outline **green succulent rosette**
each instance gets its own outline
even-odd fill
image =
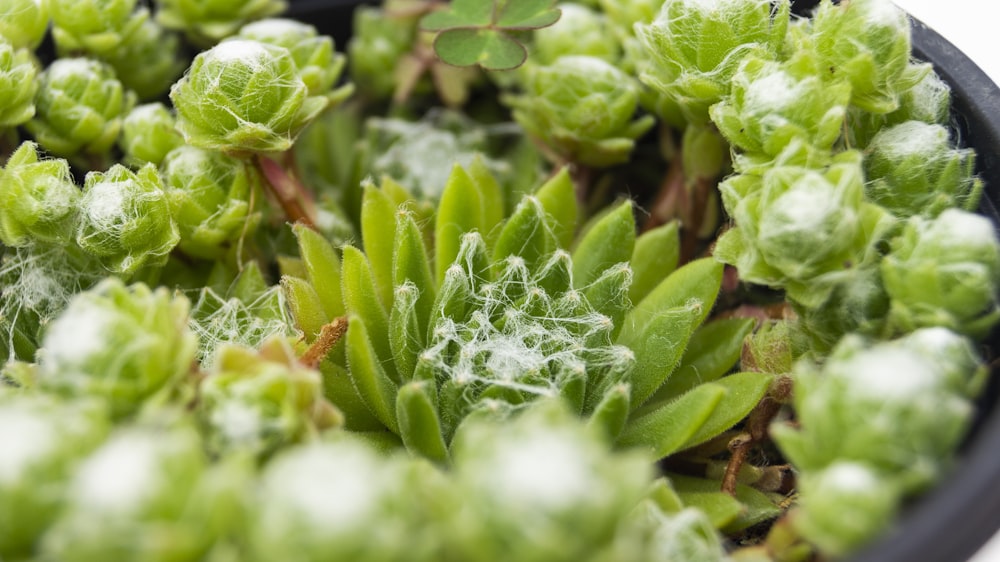
[[[106,442],[81,464],[69,483],[66,506],[60,518],[43,538],[42,555],[69,562],[95,562],[104,560],[193,561],[205,559],[220,537],[236,528],[243,517],[245,486],[249,485],[247,472],[234,463],[223,462],[209,466],[196,431],[182,424],[160,427],[151,425],[119,428]]]
[[[179,249],[192,256],[211,259],[223,256],[239,239],[252,235],[260,218],[260,213],[253,210],[250,205],[255,193],[260,196],[260,176],[245,160],[184,144],[166,155],[161,167],[166,200],[180,236]]]
[[[133,274],[142,268],[161,266],[166,263],[169,254],[180,240],[177,226],[171,216],[167,197],[155,166],[147,164],[136,173],[117,163],[106,172],[91,172],[86,175],[77,226],[76,239],[80,247],[100,260],[110,271],[127,276]]]
[[[103,57],[113,68],[125,87],[134,92],[140,100],[146,101],[160,99],[181,75],[187,64],[178,35],[167,31],[154,21],[146,19],[142,23],[122,46],[114,52]]]
[[[0,172],[0,242],[11,247],[23,246],[36,242],[58,243],[70,240],[73,234],[80,196],[79,190],[73,181],[68,162],[60,159],[39,159],[38,146],[31,142],[24,142],[9,158],[5,167]]]
[[[933,216],[949,208],[976,209],[984,184],[975,175],[975,150],[953,148],[948,130],[944,126],[916,121],[907,121],[900,124],[885,128],[875,135],[867,147],[864,165],[867,180],[866,193],[871,200],[901,217],[916,215]]]
[[[970,340],[944,328],[923,328],[897,340],[872,343],[856,335],[844,337],[821,366],[806,359],[795,366],[793,402],[797,413],[797,427],[784,423],[772,424],[771,434],[782,451],[801,473],[801,505],[791,519],[801,534],[827,554],[839,556],[874,538],[894,517],[904,496],[924,489],[948,469],[948,459],[966,431],[974,413],[972,398],[980,391],[987,372]]]
[[[84,401],[64,402],[51,397],[26,391],[7,395],[0,391],[0,439],[4,444],[3,460],[0,464],[0,525],[5,530],[0,536],[0,555],[6,559],[26,559],[36,552],[40,538],[57,517],[63,504],[66,485],[77,463],[102,441],[108,430],[108,423],[100,409]]]
[[[183,144],[183,139],[175,128],[176,119],[171,110],[160,102],[136,106],[123,118],[121,134],[117,142],[123,153],[123,162],[138,169],[149,162],[158,167],[169,152]]]
[[[723,204],[736,225],[719,238],[714,251],[715,257],[723,262],[736,266],[743,280],[785,289],[790,299],[808,308],[815,308],[822,304],[840,281],[856,267],[877,257],[875,246],[888,232],[895,222],[886,210],[863,199],[864,180],[860,154],[850,151],[838,155],[824,171],[795,166],[778,166],[765,171],[762,176],[746,174],[732,176],[720,184]]]
[[[563,56],[549,66],[529,67],[525,69],[523,94],[504,96],[503,102],[512,108],[514,119],[533,137],[539,140],[555,159],[597,167],[605,167],[627,161],[637,139],[654,125],[653,116],[634,117],[639,98],[638,87],[628,76],[604,60],[588,56]]]
[[[126,91],[116,77],[111,67],[95,60],[81,58],[57,59],[41,74],[38,91],[35,98],[36,116],[26,123],[26,127],[38,143],[48,151],[59,156],[70,157],[80,153],[91,155],[103,155],[113,146],[120,132],[122,118],[131,108],[134,103],[133,95]]]
[[[335,104],[347,97],[354,88],[349,85],[333,90],[346,64],[346,57],[334,51],[334,43],[330,37],[319,35],[315,27],[291,19],[263,19],[246,25],[240,29],[238,37],[270,44],[288,49],[298,69],[300,77],[307,87],[311,96],[329,96],[331,105]]]
[[[316,436],[320,430],[342,425],[342,414],[322,399],[322,379],[319,372],[301,364],[291,341],[285,338],[272,338],[264,343],[259,351],[235,346],[220,347],[212,370],[199,385],[198,415],[206,434],[207,446],[211,452],[222,455],[242,451],[257,456],[270,455],[281,447],[303,441]]]
[[[861,0],[837,5],[830,0],[823,0],[814,13],[809,25],[799,28],[807,30],[805,34],[796,34],[793,48],[813,51],[819,60],[819,67],[829,71],[823,74],[831,79],[845,79],[851,84],[851,105],[872,113],[881,114],[892,112],[899,107],[899,95],[917,83],[931,70],[929,64],[911,65],[910,22],[905,12],[888,0]]]
[[[104,400],[113,416],[120,418],[140,410],[145,401],[162,391],[169,393],[190,371],[197,343],[187,324],[190,303],[182,296],[171,296],[165,288],[151,290],[141,283],[127,287],[119,280],[109,277],[92,289],[78,294],[70,302],[66,310],[50,323],[38,354],[39,369],[38,384],[43,389],[71,398],[94,397]]]
[[[36,77],[38,70],[30,52],[26,49],[17,48],[0,38],[0,129],[14,127],[23,124],[32,118],[35,114],[34,98],[38,87]]]
[[[50,18],[50,0],[7,0],[0,7],[0,36],[16,48],[22,48],[35,49],[40,44],[48,29]]]
[[[860,148],[866,147],[874,136],[884,128],[910,121],[919,121],[925,123],[947,126],[950,118],[951,98],[950,86],[932,70],[925,73],[922,79],[910,88],[899,93],[899,108],[889,113],[875,113],[852,107],[848,115],[848,133],[851,145]]]
[[[361,94],[368,98],[377,99],[385,99],[391,97],[397,87],[397,76],[399,72],[399,62],[412,49],[417,30],[417,19],[391,15],[379,8],[360,6],[354,11],[351,40],[346,47],[350,64],[348,68],[352,82],[356,84]]]
[[[148,11],[144,9],[136,10],[137,0],[49,0],[53,26],[52,31],[58,52],[63,56],[71,54],[86,54],[102,58],[112,55],[130,41],[133,35],[149,17]]]
[[[913,216],[904,226],[901,234],[892,240],[890,251],[881,262],[881,271],[886,291],[891,299],[890,321],[895,328],[904,332],[925,326],[943,326],[974,337],[983,337],[1000,318],[998,303],[998,280],[1000,276],[1000,242],[990,221],[986,217],[955,209],[948,209],[932,220]]]
[[[686,119],[697,124],[708,123],[708,108],[729,93],[731,80],[741,61],[750,56],[773,60],[779,59],[788,26],[790,2],[782,0],[775,7],[769,0],[722,0],[707,2],[699,0],[666,0],[652,24],[636,26],[636,33],[643,47],[647,61],[639,77],[642,82],[677,102]]]
[[[828,162],[834,145],[840,137],[850,97],[850,85],[846,82],[829,82],[822,79],[815,67],[816,61],[803,56],[784,63],[751,58],[745,60],[733,76],[729,95],[709,109],[711,119],[730,143],[737,149],[733,162],[738,171],[746,173],[765,169],[775,164],[820,167]]]
[[[603,14],[577,3],[566,2],[558,5],[561,15],[557,25],[540,28],[533,33],[530,54],[530,62],[542,65],[552,65],[561,56],[580,55],[595,57],[615,65],[621,57],[621,48],[617,39],[611,31],[610,23]]]
[[[203,46],[210,46],[236,33],[243,26],[252,21],[269,17],[280,13],[286,9],[288,3],[284,0],[157,0],[156,20],[166,28],[184,32],[194,42]]]
[[[170,95],[178,115],[177,127],[188,143],[198,147],[235,153],[258,152],[280,152],[290,149],[297,134],[328,105],[330,99],[320,96],[310,96],[308,88],[300,77],[296,63],[287,49],[251,40],[232,40],[224,42],[197,56],[185,76],[172,87]]]

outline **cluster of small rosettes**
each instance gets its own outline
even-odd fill
[[[446,274],[443,291],[453,282],[468,286],[465,319],[441,316],[433,325],[428,346],[419,356],[420,363],[432,365],[439,384],[453,385],[461,394],[457,416],[483,398],[500,398],[512,403],[539,397],[564,395],[590,386],[589,381],[611,378],[620,379],[633,366],[634,354],[628,347],[612,344],[613,319],[595,310],[581,289],[572,288],[570,255],[558,249],[535,271],[530,271],[524,259],[518,256],[510,256],[494,265],[498,274],[493,282],[478,276],[471,261],[463,261],[466,248],[478,234],[466,236],[459,257]],[[550,282],[553,270],[564,274],[565,285]],[[627,294],[629,284],[626,280],[619,289]]]

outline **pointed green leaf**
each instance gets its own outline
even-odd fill
[[[544,257],[554,249],[555,242],[551,228],[546,219],[545,211],[538,199],[532,196],[525,196],[521,201],[502,229],[493,252],[494,262],[502,266],[506,258],[512,255],[519,256],[524,259],[529,271],[535,271]]]
[[[494,29],[454,28],[441,31],[434,42],[434,49],[443,62],[457,66],[466,66],[477,65],[488,70],[506,70],[518,67],[527,59],[527,52],[525,47],[505,33]]]
[[[591,285],[607,268],[619,263],[627,263],[632,255],[635,242],[635,226],[631,200],[626,200],[597,223],[586,233],[572,253],[574,268],[574,287],[581,288]]]
[[[658,311],[684,306],[696,307],[699,316],[691,326],[692,330],[703,322],[713,307],[720,288],[723,270],[723,265],[710,258],[703,258],[689,263],[679,269],[658,284],[654,290],[635,306],[625,319],[619,341],[633,341],[642,335],[648,322],[657,315]]]
[[[630,387],[626,384],[618,384],[610,388],[591,414],[587,422],[589,426],[598,428],[611,442],[615,441],[621,433],[628,418],[630,407]]]
[[[626,313],[632,306],[628,296],[628,287],[633,275],[628,263],[619,263],[610,267],[598,278],[583,291],[585,295],[596,311],[608,317],[611,321],[613,326],[610,335],[612,341],[616,338],[621,328],[622,322]]]
[[[497,20],[497,25],[505,28],[516,29],[535,29],[552,25],[560,19],[561,10],[554,8],[555,0],[519,0],[505,2]]]
[[[535,278],[539,287],[544,290],[550,295],[558,295],[564,293],[572,288],[572,261],[570,255],[567,251],[560,249],[552,253],[536,274]]]
[[[415,305],[416,314],[420,329],[425,332],[428,326],[435,297],[435,283],[421,232],[412,215],[408,213],[403,213],[397,218],[396,246],[393,257],[393,285],[399,287],[407,281],[412,282],[417,290],[417,299]]]
[[[780,515],[781,511],[765,494],[749,486],[737,485],[735,498],[721,491],[720,481],[675,474],[667,474],[676,492],[686,506],[699,508],[708,515],[713,524],[726,533],[734,533]]]
[[[307,272],[308,278],[320,300],[324,311],[329,319],[343,316],[345,312],[342,293],[341,266],[340,259],[334,247],[320,234],[314,230],[297,223],[292,227],[297,238],[300,253]]]
[[[370,262],[376,293],[383,307],[387,309],[391,307],[393,286],[393,255],[395,240],[397,207],[386,194],[369,181],[364,186],[361,211],[361,230],[365,253]]]
[[[633,279],[629,295],[632,302],[637,303],[644,299],[655,287],[658,283],[669,275],[676,269],[679,257],[679,231],[677,222],[673,221],[644,233],[637,238],[631,260],[633,272]]]
[[[283,290],[296,327],[304,333],[307,343],[311,343],[319,334],[323,326],[330,321],[323,309],[322,302],[310,283],[306,280],[295,277],[286,276],[281,279],[281,285]]]
[[[382,367],[382,362],[376,354],[364,321],[360,316],[350,315],[346,338],[346,352],[352,380],[359,395],[375,417],[394,433],[399,433],[395,407],[397,388]]]
[[[653,484],[647,494],[647,498],[654,503],[662,511],[669,514],[676,513],[683,509],[684,505],[677,493],[673,488],[669,480],[663,477],[659,477]]]
[[[401,381],[407,381],[411,379],[416,365],[418,353],[425,347],[424,333],[419,324],[416,308],[419,289],[411,282],[407,281],[396,288],[394,301],[389,321],[389,338],[393,359]]]
[[[371,412],[358,393],[357,389],[351,379],[351,375],[346,368],[329,360],[323,360],[318,366],[323,378],[323,389],[325,398],[342,411],[345,418],[345,428],[352,432],[384,430],[384,426]]]
[[[705,384],[650,413],[627,422],[616,444],[621,447],[643,447],[652,451],[659,459],[678,451],[709,418],[726,395],[726,388],[713,384]]]
[[[236,278],[230,291],[232,296],[247,304],[251,303],[258,299],[261,295],[267,291],[270,287],[256,261],[250,261],[245,265],[243,269]]]
[[[441,426],[435,403],[433,382],[423,381],[413,381],[401,387],[397,396],[396,410],[403,442],[410,452],[441,464],[448,464],[448,451],[442,435]]]
[[[766,373],[744,372],[730,375],[710,384],[727,390],[725,396],[709,418],[702,425],[683,445],[682,449],[693,447],[717,436],[735,425],[752,411],[767,392],[773,379],[773,375]],[[698,387],[690,392],[697,391]]]
[[[445,273],[458,255],[463,233],[475,231],[485,233],[484,201],[477,184],[461,166],[456,163],[453,167],[440,199],[435,225],[435,257],[436,279],[439,284],[443,281]]]
[[[754,320],[746,318],[717,319],[696,329],[689,342],[687,349],[676,370],[650,400],[652,402],[667,400],[680,395],[700,384],[717,380],[728,372],[740,358],[745,337],[753,330]]]
[[[357,315],[363,318],[371,333],[372,343],[379,361],[385,363],[390,372],[390,377],[394,379],[398,378],[391,360],[392,355],[388,337],[388,316],[377,296],[370,264],[364,254],[359,249],[346,245],[343,249],[343,291],[345,307],[349,314]]]
[[[553,219],[554,231],[559,248],[569,249],[574,239],[579,213],[579,208],[574,185],[568,167],[563,167],[540,187],[535,194],[549,216]]]
[[[633,334],[626,338],[624,332],[617,343],[628,346],[635,355],[635,362],[629,378],[632,388],[632,408],[637,409],[644,404],[669,377],[682,357],[694,327],[694,323],[700,320],[700,310],[695,306],[682,306],[663,311],[648,321],[641,334]]]
[[[494,231],[503,220],[505,216],[505,201],[503,189],[480,155],[476,154],[469,168],[468,173],[477,186],[481,195],[484,220],[481,231],[484,238],[490,239],[499,233]]]

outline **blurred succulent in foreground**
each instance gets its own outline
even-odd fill
[[[100,155],[106,153],[114,144],[120,132],[122,119],[134,103],[133,94],[127,93],[109,66],[98,61],[81,58],[57,59],[41,75],[38,92],[35,98],[36,114],[25,126],[43,148],[58,156],[69,157],[81,152],[90,155]]]
[[[251,21],[268,17],[282,12],[287,6],[286,0],[157,0],[156,18],[158,22],[166,28],[184,32],[194,43],[204,47],[208,47],[237,32],[239,28]]]
[[[132,36],[149,16],[149,12],[144,9],[136,10],[137,0],[49,0],[53,24],[52,33],[59,53],[63,55],[77,55],[85,54],[102,58],[114,53],[130,40]]]
[[[121,135],[117,142],[124,155],[123,160],[126,164],[138,168],[147,163],[159,167],[167,153],[183,144],[183,139],[175,128],[175,117],[171,111],[160,102],[136,106],[123,118]]]
[[[25,141],[10,157],[0,174],[0,242],[8,246],[22,246],[35,242],[65,242],[72,238],[78,203],[80,197],[79,190],[72,180],[68,163],[60,159],[39,160],[37,144]]]
[[[251,40],[239,39],[224,42],[198,55],[183,78],[171,88],[170,96],[178,115],[177,127],[188,143],[198,147],[234,153],[284,151],[290,148],[299,132],[329,104],[329,98],[311,95],[300,77],[296,63],[287,49]]]
[[[127,276],[146,266],[160,266],[167,262],[168,255],[180,239],[177,227],[171,217],[166,195],[163,190],[161,180],[155,166],[147,164],[136,173],[118,163],[106,172],[91,172],[86,176],[80,208],[76,239],[81,248],[98,258],[111,271]]]
[[[514,119],[532,136],[541,141],[551,156],[562,162],[568,161],[595,167],[604,167],[627,161],[637,139],[655,124],[652,116],[634,117],[638,101],[638,88],[627,75],[603,60],[587,56],[564,56],[549,66],[525,68],[524,94],[503,97],[504,103],[512,107]]]
[[[35,113],[34,97],[36,93],[38,85],[36,81],[37,69],[29,51],[25,49],[19,49],[7,43],[0,36],[0,128],[14,127],[23,124],[32,118]]]
[[[48,29],[50,13],[49,0],[7,0],[0,7],[0,38],[4,39],[16,48],[27,48],[34,49],[40,44]]]
[[[160,391],[170,392],[189,372],[194,358],[196,339],[187,326],[189,301],[182,296],[173,297],[163,288],[153,291],[141,283],[128,287],[115,278],[108,278],[96,287],[75,296],[65,311],[51,323],[44,337],[38,359],[39,367],[38,383],[40,387],[67,397],[91,396],[105,401],[113,417],[120,418],[139,410],[147,400]]]

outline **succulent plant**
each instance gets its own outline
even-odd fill
[[[53,26],[53,38],[60,53],[66,55],[70,54],[103,57],[113,53],[128,42],[149,16],[148,10],[142,9],[136,10],[137,0],[49,0]]]
[[[123,161],[129,165],[138,168],[150,162],[158,168],[168,153],[183,144],[183,139],[175,128],[175,117],[170,109],[161,103],[156,102],[137,106],[123,118],[121,134],[117,142],[124,154]]]
[[[134,92],[140,100],[149,101],[161,98],[180,76],[188,62],[181,49],[181,43],[177,35],[167,31],[154,21],[146,19],[119,49],[103,57],[113,68],[125,87]]]
[[[198,147],[235,153],[284,151],[290,148],[296,136],[330,101],[324,97],[310,95],[308,88],[299,75],[298,67],[287,49],[251,40],[230,40],[198,55],[186,75],[172,87],[170,95],[178,115],[177,127],[188,143]]]
[[[39,159],[37,144],[25,141],[10,157],[0,174],[0,242],[8,246],[23,246],[35,242],[64,242],[72,238],[80,195],[77,186],[73,182],[68,163],[60,159]]]
[[[621,55],[621,45],[610,32],[610,24],[604,15],[580,4],[567,2],[559,4],[561,15],[558,25],[542,28],[535,31],[529,57],[532,62],[543,65],[552,65],[560,56],[575,55],[590,56],[604,60],[609,63],[616,64]]]
[[[234,34],[244,25],[252,21],[272,16],[281,12],[288,6],[286,0],[157,0],[156,20],[166,28],[184,32],[190,39],[203,47],[208,47]]]
[[[16,48],[0,39],[0,109],[0,127],[4,128],[18,126],[30,120],[35,114],[34,98],[37,90],[37,84],[36,79],[37,69],[28,50]]]
[[[25,48],[34,49],[40,44],[48,28],[50,19],[50,0],[9,0],[0,9],[0,36],[16,48]]]

